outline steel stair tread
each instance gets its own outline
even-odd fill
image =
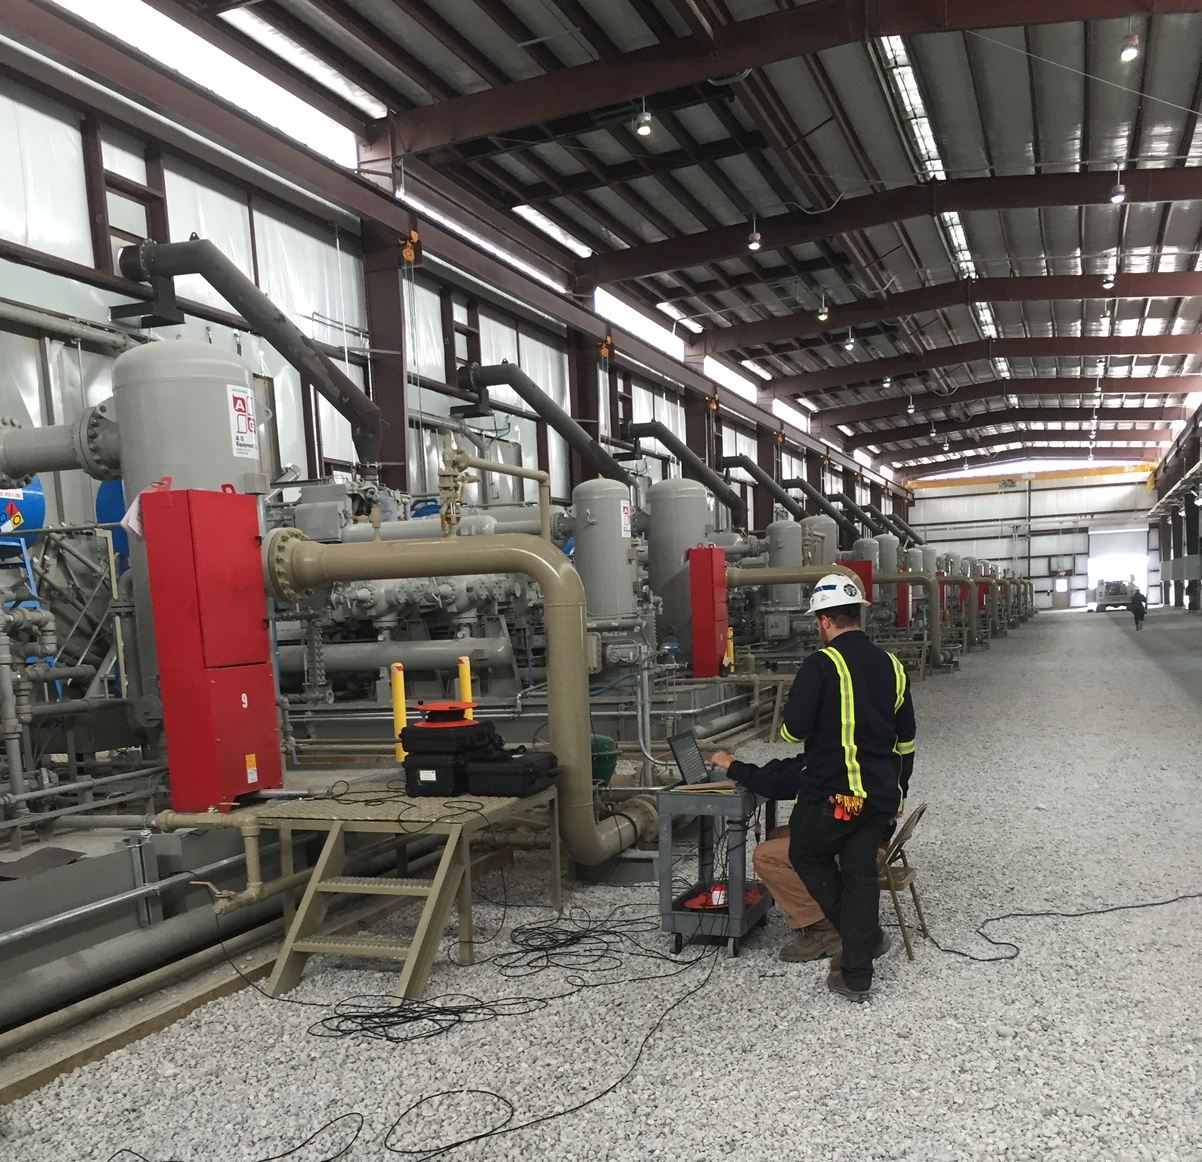
[[[411,945],[399,943],[393,938],[385,936],[359,935],[333,936],[312,936],[296,941],[291,948],[294,952],[405,959],[410,954]]]
[[[316,887],[319,891],[331,893],[358,894],[375,894],[407,896],[418,898],[429,896],[433,890],[432,881],[411,878],[374,876],[338,876],[320,880]]]

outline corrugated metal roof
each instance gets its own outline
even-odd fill
[[[649,99],[655,131],[646,139],[631,132],[639,100],[436,155],[455,173],[511,209],[527,190],[564,191],[538,202],[548,216],[598,249],[619,249],[797,211],[812,212],[865,193],[915,185],[934,176],[978,178],[1202,165],[1201,86],[1202,14],[1174,14],[1079,22],[1061,0],[1064,23],[858,42]],[[816,308],[822,295],[835,307],[960,278],[1202,270],[1202,201],[969,211],[897,221],[782,250],[730,255],[640,278],[630,288],[650,305],[669,297],[680,312],[711,330]],[[691,32],[685,7],[670,0],[370,0],[267,0],[254,9],[264,20],[290,21],[329,46],[331,62],[373,79],[396,108],[432,102],[428,77],[453,97],[635,51]],[[1202,295],[1183,299],[1038,301],[953,306],[865,327],[855,358],[911,353],[996,335],[1002,338],[1195,334],[1202,319]],[[1070,357],[975,361],[882,385],[861,385],[815,395],[820,408],[890,398],[918,395],[921,417],[946,418],[949,402],[932,393],[1000,377],[1094,375],[1095,361]],[[841,332],[729,352],[783,376],[844,363]],[[1202,372],[1202,355],[1111,357],[1106,374],[1140,377]],[[784,0],[701,0],[694,6],[716,27],[801,6]],[[1083,406],[1080,392],[1023,396],[1023,406]],[[1140,34],[1143,53],[1134,63],[1119,60],[1129,30]],[[861,432],[890,427],[890,419],[856,425]],[[770,142],[768,148],[741,149],[745,139]]]

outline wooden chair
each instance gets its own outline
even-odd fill
[[[926,938],[930,938],[916,886],[917,870],[909,864],[905,852],[905,848],[927,808],[925,802],[913,810],[888,844],[880,863],[879,886],[890,894],[908,958],[914,960],[910,931],[903,915],[899,893],[909,888],[917,917],[917,930]]]

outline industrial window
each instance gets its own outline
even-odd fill
[[[122,249],[148,239],[168,241],[164,171],[158,153],[132,138],[101,127],[95,119],[89,118],[82,125],[83,164],[89,205],[95,266],[106,273],[119,273],[119,257]]]

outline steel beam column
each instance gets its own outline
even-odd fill
[[[371,350],[369,367],[372,398],[382,411],[381,482],[404,492],[409,490],[408,449],[408,409],[405,367],[405,307],[402,286],[402,241],[397,235],[365,222],[363,227],[365,299]]]

